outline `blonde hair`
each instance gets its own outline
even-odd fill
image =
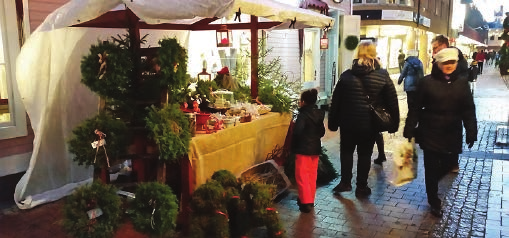
[[[376,47],[373,43],[369,42],[362,42],[358,47],[358,49],[357,54],[358,64],[368,66],[374,69],[375,69],[375,60],[380,66],[381,64],[377,56]]]

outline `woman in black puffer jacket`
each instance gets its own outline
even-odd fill
[[[353,154],[356,147],[358,155],[356,189],[355,194],[358,196],[366,196],[372,192],[367,185],[368,176],[371,165],[371,158],[376,137],[379,133],[373,124],[368,101],[365,92],[368,94],[373,105],[383,105],[390,114],[393,119],[393,125],[389,133],[397,132],[400,119],[398,101],[395,87],[386,70],[380,68],[379,60],[376,57],[376,47],[371,43],[366,43],[359,44],[358,55],[353,64],[352,69],[346,70],[341,76],[334,90],[328,120],[328,128],[332,131],[337,131],[339,126],[340,132],[340,150],[341,172],[341,181],[333,190],[335,194],[346,191],[351,191],[351,185],[353,162]]]
[[[449,171],[455,165],[459,155],[462,151],[462,140],[463,126],[466,131],[466,142],[470,149],[477,138],[477,123],[475,111],[475,106],[466,75],[461,74],[457,69],[458,63],[458,50],[454,48],[446,48],[439,51],[434,57],[437,63],[437,67],[433,67],[431,74],[427,76],[419,82],[416,93],[415,104],[409,110],[404,130],[403,136],[410,139],[414,136],[420,147],[424,152],[424,162],[426,191],[432,214],[440,217],[442,213],[441,208],[441,200],[437,197],[439,179]],[[418,126],[419,133],[415,133]]]

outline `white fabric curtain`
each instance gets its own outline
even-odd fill
[[[119,29],[64,28],[46,32],[37,32],[33,34],[23,47],[17,61],[17,79],[20,93],[31,121],[35,136],[33,152],[28,170],[18,183],[15,190],[14,199],[20,209],[28,209],[46,202],[51,202],[69,194],[76,187],[91,181],[93,169],[77,165],[68,151],[67,142],[72,134],[72,130],[84,120],[95,115],[98,110],[98,97],[80,82],[81,78],[80,64],[82,57],[88,54],[91,45],[119,34],[125,34],[127,30]],[[159,39],[166,37],[176,37],[183,46],[187,45],[188,32],[184,31],[175,32],[167,31],[142,31],[149,35],[147,45],[156,46]]]

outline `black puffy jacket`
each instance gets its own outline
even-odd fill
[[[321,155],[321,142],[320,138],[325,135],[325,131],[324,122],[325,112],[317,107],[316,105],[307,105],[300,108],[293,130],[292,139],[292,144],[291,148],[292,152],[296,154],[311,155]]]
[[[383,105],[390,114],[393,119],[393,125],[389,133],[395,133],[398,129],[400,119],[399,108],[396,90],[394,84],[390,78],[388,72],[376,64],[374,69],[363,65],[359,65],[355,59],[352,68],[342,73],[333,93],[331,107],[329,111],[328,126],[329,130],[336,131],[339,127],[343,130],[362,133],[363,132],[371,133],[376,131],[373,124],[368,102],[363,90],[360,80],[362,80],[365,89],[372,101],[372,105]]]
[[[464,126],[466,133],[466,139],[467,143],[477,141],[477,124],[474,101],[469,86],[467,77],[460,71],[456,70],[447,78],[438,67],[434,67],[431,74],[420,81],[416,92],[415,102],[415,106],[409,109],[406,121],[403,135],[407,138],[415,137],[422,149],[449,154],[449,153],[458,154],[462,152],[462,135]],[[415,129],[418,124],[418,134]]]

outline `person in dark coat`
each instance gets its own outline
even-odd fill
[[[442,35],[437,35],[432,41],[433,56],[439,52],[441,50],[447,48],[455,48],[458,52],[458,60],[456,68],[455,73],[463,77],[469,77],[469,72],[470,74],[468,63],[459,49],[454,47],[450,47],[448,38]],[[451,167],[451,171],[449,172],[455,173],[459,172],[459,161],[457,160],[452,162],[456,164],[455,165]],[[437,64],[434,58],[432,68],[432,72],[435,71],[440,71]]]
[[[316,185],[319,156],[321,153],[321,139],[325,134],[324,120],[325,112],[317,107],[316,102],[318,93],[316,89],[312,89],[302,92],[299,104],[299,112],[293,130],[291,150],[296,155],[295,168],[295,178],[298,188],[298,192],[299,196],[298,201],[299,208],[301,212],[309,213],[314,206],[316,190]]]
[[[416,93],[415,104],[409,111],[405,124],[403,136],[409,139],[415,137],[424,153],[425,182],[427,195],[432,214],[438,217],[442,216],[441,201],[438,196],[438,183],[441,177],[447,173],[454,164],[462,150],[462,125],[466,131],[466,142],[470,149],[477,139],[477,124],[474,101],[470,91],[468,79],[456,70],[458,63],[458,50],[454,48],[446,48],[434,55],[438,66],[419,83]]]
[[[370,42],[364,42],[359,45],[357,57],[353,62],[352,68],[342,73],[334,90],[328,120],[328,126],[329,130],[334,131],[340,130],[340,151],[341,173],[341,182],[333,189],[335,196],[342,192],[353,190],[351,185],[353,162],[353,154],[356,147],[358,156],[357,169],[356,188],[355,192],[356,196],[366,196],[371,194],[371,190],[368,186],[367,182],[375,140],[379,132],[375,127],[371,114],[368,101],[365,92],[369,95],[370,99],[374,105],[383,105],[390,114],[393,119],[393,124],[390,133],[395,133],[398,129],[400,119],[398,101],[395,87],[386,70],[380,68],[380,63],[376,56],[376,48],[374,44]]]
[[[398,84],[404,83],[404,90],[407,95],[407,100],[408,108],[410,108],[413,104],[418,81],[424,77],[423,67],[422,63],[418,57],[418,50],[410,50],[408,54],[410,56],[405,60],[405,64],[403,70],[398,79]]]

